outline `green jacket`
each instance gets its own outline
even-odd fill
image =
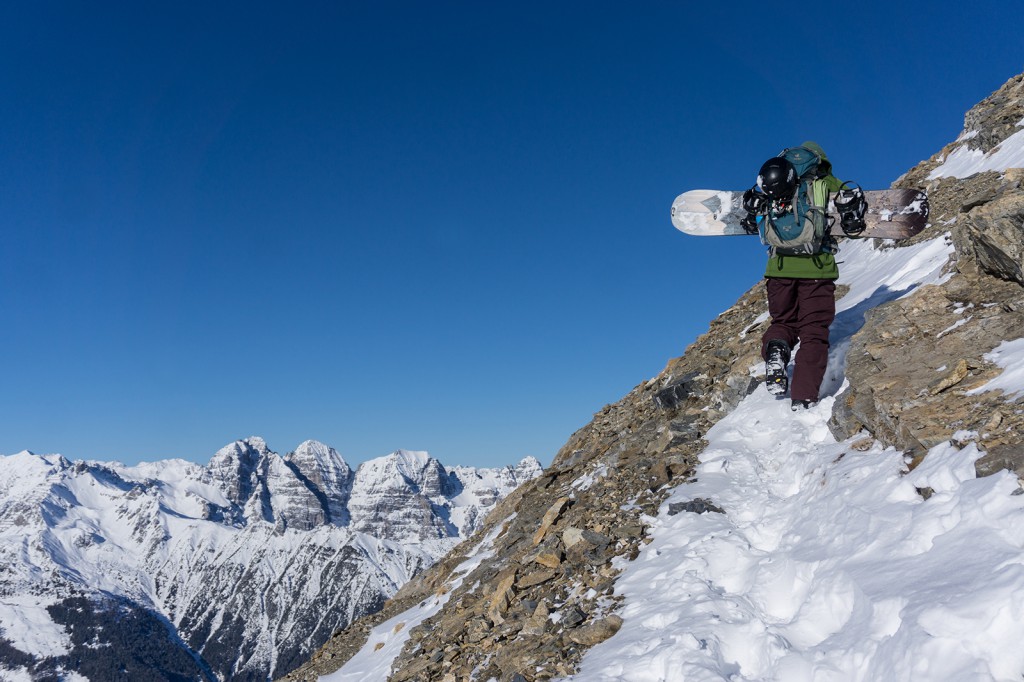
[[[837,279],[839,275],[838,268],[834,255],[830,253],[822,253],[817,255],[775,255],[770,257],[766,268],[765,277],[804,279]]]
[[[826,252],[813,255],[792,255],[786,256],[776,255],[770,256],[765,273],[765,277],[808,279],[837,279],[839,274],[834,254]],[[832,166],[823,149],[814,141],[808,141],[800,145],[817,153],[823,159],[818,171],[826,174],[818,179],[830,194],[838,192],[842,184],[832,173]]]

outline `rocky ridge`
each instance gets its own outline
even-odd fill
[[[997,392],[971,393],[1001,371],[984,357],[1003,341],[1024,337],[1024,168],[982,172],[962,178],[946,176],[943,165],[963,149],[977,153],[979,162],[998,153],[1011,137],[1024,135],[1024,75],[1016,76],[966,114],[964,128],[957,140],[901,177],[893,186],[925,188],[931,199],[931,226],[914,240],[918,242],[946,234],[956,250],[948,281],[940,286],[923,287],[911,296],[870,310],[848,353],[846,374],[851,386],[837,401],[831,425],[836,437],[845,438],[864,427],[881,441],[920,456],[935,445],[956,436],[960,441],[975,440],[987,454],[976,466],[981,476],[1005,468],[1024,474],[1024,411]]]
[[[372,627],[435,595],[447,595],[445,608],[411,630],[407,645],[394,662],[390,680],[531,682],[572,675],[586,649],[614,634],[621,623],[616,613],[616,566],[635,557],[645,538],[645,516],[655,515],[670,488],[691,478],[706,430],[756,388],[761,380],[750,368],[761,365],[758,345],[768,317],[760,284],[712,322],[709,330],[654,378],[637,386],[617,404],[606,406],[561,449],[543,476],[521,487],[496,508],[481,531],[403,589],[378,613],[335,636],[309,663],[283,679],[308,682],[337,669],[363,645]],[[947,440],[973,440],[989,454],[976,464],[981,475],[1009,467],[1020,473],[1024,441],[1024,408],[998,391],[968,394],[999,372],[984,356],[1002,341],[1024,336],[1024,283],[1019,276],[1023,243],[1021,171],[990,172],[963,178],[931,176],[955,150],[964,147],[989,155],[1018,130],[1024,115],[1021,92],[1024,76],[1017,76],[966,115],[964,135],[898,180],[893,186],[926,188],[932,199],[932,226],[914,241],[946,237],[954,247],[947,281],[873,307],[854,336],[844,370],[850,386],[836,400],[830,427],[841,438],[864,431],[867,445],[876,440],[922,456],[930,445]],[[453,573],[472,550],[484,542],[484,532],[494,533],[493,558],[453,583]],[[707,500],[695,499],[670,509],[669,514],[720,512]]]

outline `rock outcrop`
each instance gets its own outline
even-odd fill
[[[866,323],[852,341],[845,368],[850,387],[837,401],[831,426],[838,437],[846,437],[864,428],[886,443],[922,456],[933,445],[954,438],[977,441],[987,454],[976,466],[982,476],[1006,467],[1024,475],[1024,410],[1009,404],[1000,392],[973,393],[1000,370],[984,357],[1004,341],[1024,337],[1024,168],[982,172],[961,178],[948,176],[945,165],[955,154],[975,153],[981,165],[985,157],[1001,153],[1024,133],[1024,78],[1021,74],[966,114],[964,130],[957,140],[895,182],[894,187],[922,187],[928,191],[932,203],[931,226],[916,242],[946,234],[956,249],[948,280],[940,286],[925,287],[908,297],[879,306],[867,313]]]
[[[335,449],[315,441],[305,441],[297,447],[295,451],[286,456],[285,460],[297,478],[316,494],[328,523],[341,526],[350,524],[350,516],[348,507],[353,488],[354,472]]]
[[[999,152],[999,147],[1010,138],[1020,133],[1021,123],[1024,119],[1024,73],[1008,80],[1004,85],[965,114],[964,128],[958,138],[933,155],[910,170],[894,184],[900,187],[927,187],[930,181],[945,174],[939,169],[945,162],[955,156],[991,155]]]

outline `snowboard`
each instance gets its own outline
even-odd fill
[[[743,191],[693,190],[679,195],[672,204],[671,215],[673,225],[684,233],[703,236],[749,235],[739,223],[747,215],[742,206]],[[926,227],[929,213],[928,196],[923,192],[911,189],[865,190],[865,198],[869,207],[865,216],[866,229],[858,237],[901,240],[914,236]],[[844,236],[834,204],[829,202],[829,215],[835,218],[831,231],[834,236]]]

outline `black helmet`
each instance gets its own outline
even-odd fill
[[[795,169],[789,161],[782,157],[775,157],[765,162],[760,169],[757,179],[757,186],[772,199],[789,199],[795,194],[797,186],[797,177]]]

